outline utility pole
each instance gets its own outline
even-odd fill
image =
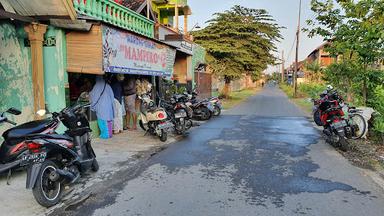
[[[301,10],[301,4],[302,0],[300,0],[299,3],[299,8],[298,25],[296,35],[296,50],[295,63],[295,67],[293,75],[294,92],[294,96],[296,99],[297,95],[297,82],[298,64],[299,64],[298,60],[299,44],[300,28]]]
[[[147,19],[150,19],[150,8],[151,2],[150,1],[152,0],[148,0],[146,1],[147,5],[146,8],[147,6]]]
[[[284,72],[285,70],[284,69],[285,65],[284,67],[285,62],[284,57],[284,50],[282,50],[282,54],[281,61],[282,59],[281,70],[281,83],[284,83],[284,78],[285,74]]]

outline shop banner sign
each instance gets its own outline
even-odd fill
[[[165,76],[172,76],[176,53],[176,50],[162,44],[157,43],[151,40],[126,32],[120,31],[116,29],[104,26],[103,29],[103,67],[105,72],[142,75]]]

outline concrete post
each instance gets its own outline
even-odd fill
[[[186,36],[190,35],[188,33],[188,16],[185,12],[184,17],[184,35]]]
[[[178,1],[176,0],[175,9],[175,23],[174,27],[177,32],[179,29],[179,14]]]

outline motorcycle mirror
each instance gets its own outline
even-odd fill
[[[77,102],[85,101],[89,101],[89,96],[88,92],[82,92],[79,97],[78,96]]]
[[[45,109],[41,109],[37,111],[36,114],[40,116],[44,116],[46,114],[46,110]]]
[[[10,108],[5,112],[7,112],[14,115],[20,115],[21,113],[21,111],[13,107],[11,108]]]

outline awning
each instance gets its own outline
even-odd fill
[[[183,35],[175,34],[171,34],[169,35],[165,35],[165,43],[171,45],[178,48],[177,49],[177,50],[185,54],[192,56],[193,54],[193,42],[186,40]]]

